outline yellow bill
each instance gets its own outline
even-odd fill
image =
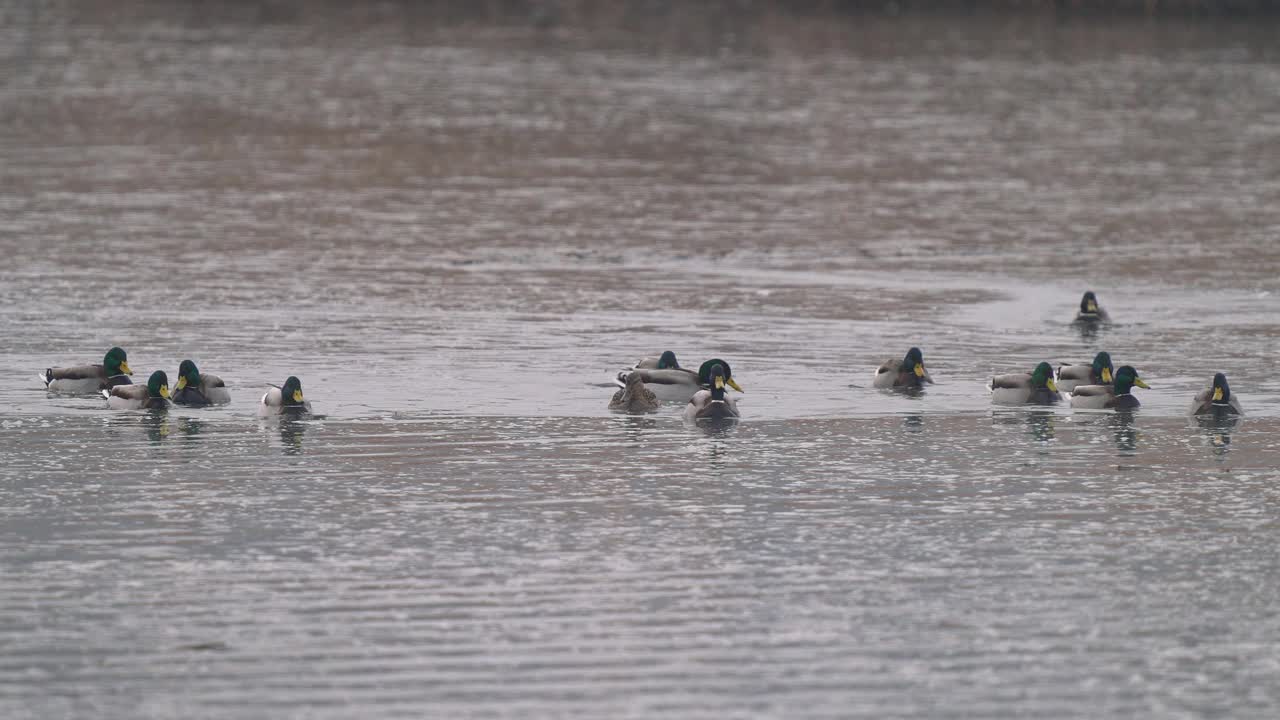
[[[727,378],[726,381],[728,385],[739,392],[745,392],[732,378]]]
[[[1046,380],[1046,385],[1049,390],[1053,392],[1058,392],[1055,381],[1051,378]]]
[[[725,384],[724,378],[720,376],[716,376],[714,380],[715,388],[719,390],[723,391]]]
[[[170,397],[170,393],[169,389],[167,385],[161,385],[159,390],[160,396],[166,399]]]
[[[1216,402],[1221,401],[1223,397],[1223,393],[1221,387],[1215,387],[1213,393],[1212,399]]]
[[[126,375],[131,375],[133,374],[127,363],[128,362],[121,362],[120,367],[121,372]]]
[[[1146,389],[1150,389],[1150,386],[1140,378],[1135,378],[1134,383],[1137,387]]]
[[[918,377],[924,378],[925,374],[925,369],[921,363],[917,363],[914,367],[914,374]]]
[[[299,403],[303,402],[303,394],[301,390],[295,390],[292,395],[293,401]]]
[[[184,389],[187,385],[187,380],[186,376],[180,376],[176,384],[176,390],[180,391]]]
[[[1087,302],[1087,311],[1092,313],[1096,313],[1098,311],[1098,307],[1095,301],[1091,300]]]
[[[1102,370],[1102,374],[1101,376],[1103,383],[1108,384],[1112,383],[1113,381],[1112,375],[1110,369],[1104,367]]]

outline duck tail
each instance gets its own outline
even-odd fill
[[[616,385],[621,388],[625,388],[627,384],[627,378],[631,371],[619,371],[614,379]]]

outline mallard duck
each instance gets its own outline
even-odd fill
[[[293,415],[310,414],[312,405],[304,399],[300,381],[296,376],[289,376],[282,387],[273,386],[263,395],[259,409],[259,415]]]
[[[708,374],[710,388],[696,392],[685,407],[683,415],[686,421],[717,421],[736,420],[740,415],[735,401],[726,395],[725,386],[728,381],[727,368],[716,361],[710,368]]]
[[[87,365],[65,368],[47,368],[41,376],[47,390],[60,393],[81,394],[95,393],[120,385],[128,385],[132,383],[129,377],[132,373],[128,365],[126,352],[120,347],[112,347],[105,355],[102,364]]]
[[[1030,404],[1039,405],[1049,405],[1058,403],[1061,398],[1054,380],[1052,366],[1047,362],[1040,362],[1031,373],[1019,373],[994,376],[991,381],[992,399],[994,403],[1014,405]]]
[[[1210,386],[1198,393],[1193,400],[1190,415],[1211,415],[1216,416],[1243,415],[1243,409],[1238,399],[1232,394],[1225,373],[1215,373]]]
[[[696,392],[710,384],[710,368],[717,363],[723,367],[726,385],[742,393],[742,388],[733,380],[729,363],[719,359],[705,361],[696,373],[683,368],[669,368],[659,369],[639,368],[618,373],[615,383],[625,389],[629,375],[638,374],[646,387],[662,400],[687,402]]]
[[[1095,293],[1091,290],[1084,293],[1080,305],[1079,311],[1075,318],[1075,322],[1082,323],[1088,323],[1105,322],[1109,320],[1109,316],[1107,312],[1099,306]]]
[[[659,402],[655,394],[646,388],[641,377],[637,372],[629,374],[624,388],[617,391],[609,404],[610,410],[621,412],[636,413],[651,412],[657,410],[659,406]]]
[[[1106,352],[1098,352],[1090,365],[1081,364],[1065,365],[1058,368],[1057,382],[1059,391],[1069,393],[1078,386],[1089,385],[1110,385],[1113,381],[1114,370],[1110,355]]]
[[[884,362],[876,369],[872,385],[877,388],[893,388],[916,389],[920,388],[926,383],[934,382],[925,368],[921,350],[916,347],[911,347],[902,361],[890,359]]]
[[[230,403],[230,395],[222,379],[215,375],[200,372],[192,360],[188,359],[181,362],[178,372],[178,379],[171,399],[176,404],[194,406]]]
[[[136,385],[118,385],[102,391],[103,396],[107,399],[110,407],[114,409],[162,409],[168,407],[170,394],[166,374],[162,371],[155,371],[150,376],[146,386]]]
[[[657,358],[649,357],[643,358],[634,365],[633,369],[682,369],[677,360],[674,352],[669,350],[664,352]]]
[[[1138,375],[1137,371],[1131,366],[1125,365],[1116,371],[1113,385],[1078,385],[1071,395],[1071,407],[1085,409],[1128,409],[1137,408],[1141,403],[1131,393],[1131,389],[1135,386],[1146,389],[1150,388]]]

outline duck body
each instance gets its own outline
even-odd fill
[[[659,401],[655,394],[646,388],[640,376],[634,372],[629,375],[624,388],[617,391],[609,403],[609,409],[616,412],[643,413],[656,411],[659,406]]]
[[[204,376],[212,379],[211,385],[196,387],[188,386],[174,391],[172,395],[172,402],[176,404],[195,407],[220,404],[226,404],[230,402],[229,392],[217,376]]]
[[[49,368],[43,377],[48,391],[65,394],[91,394],[119,386],[127,386],[133,384],[129,375],[106,375],[101,364],[68,368]]]
[[[625,389],[629,377],[638,377],[646,389],[653,393],[657,399],[667,401],[678,401],[687,402],[701,387],[697,373],[682,368],[672,369],[637,368],[630,371],[621,371],[616,378],[616,383]]]
[[[993,377],[990,384],[993,403],[1005,405],[1052,405],[1062,401],[1053,377],[1052,367],[1046,362],[1042,362],[1030,373],[1019,373],[1000,375]]]
[[[223,380],[215,375],[200,372],[192,360],[184,360],[180,365],[178,379],[171,397],[175,404],[190,406],[204,406],[214,404],[225,404],[230,402],[230,395]]]
[[[1224,417],[1244,415],[1243,410],[1237,397],[1232,394],[1224,373],[1216,373],[1209,387],[1198,393],[1194,398],[1191,405],[1190,414],[1196,416]]]
[[[1108,313],[1099,305],[1097,300],[1096,295],[1093,291],[1086,291],[1082,297],[1079,310],[1073,322],[1087,324],[1106,322],[1110,320]]]
[[[118,385],[102,390],[103,396],[107,399],[109,408],[120,410],[153,409],[164,409],[170,406],[167,377],[163,371],[155,371],[150,377],[147,385]]]
[[[1092,385],[1109,385],[1113,382],[1114,370],[1109,353],[1105,352],[1098,352],[1091,364],[1076,364],[1059,366],[1057,373],[1057,384],[1059,391],[1069,393],[1079,386]]]
[[[689,422],[732,422],[741,418],[735,400],[725,395],[726,379],[724,368],[717,364],[710,370],[710,388],[696,392],[686,406],[683,413],[684,419]]]
[[[48,391],[69,394],[93,394],[118,386],[131,384],[131,371],[127,363],[127,355],[124,350],[118,347],[113,347],[105,354],[103,363],[62,368],[47,368],[40,376]]]
[[[709,421],[717,421],[736,420],[741,417],[735,400],[726,396],[719,399],[714,398],[710,390],[700,390],[690,401],[686,406],[683,415],[685,421],[696,422],[700,420]]]
[[[873,379],[873,387],[884,389],[896,389],[917,390],[922,388],[926,384],[930,384],[934,382],[924,366],[922,352],[913,346],[902,360],[887,360],[876,369]]]
[[[732,378],[728,363],[719,359],[705,361],[697,372],[679,367],[655,368],[646,368],[636,367],[629,371],[619,372],[615,379],[616,384],[625,389],[629,376],[639,375],[640,381],[660,400],[668,401],[687,402],[702,388],[709,386],[711,367],[716,364],[721,365],[725,373],[725,384],[742,393],[741,387]]]
[[[300,380],[294,376],[290,376],[282,387],[271,387],[264,395],[259,406],[258,414],[262,416],[285,415],[306,415],[311,413],[311,405],[304,398],[301,388]]]
[[[1140,406],[1139,400],[1130,393],[1120,395],[1116,394],[1112,386],[1096,385],[1083,385],[1075,388],[1071,395],[1070,404],[1072,408],[1083,409],[1132,409]]]
[[[1140,402],[1131,392],[1132,387],[1150,388],[1139,376],[1132,366],[1123,366],[1116,372],[1114,385],[1085,385],[1076,387],[1071,395],[1071,407],[1081,409],[1105,409],[1128,410],[1140,407]]]

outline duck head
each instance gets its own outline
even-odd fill
[[[927,374],[923,362],[923,358],[922,351],[917,347],[912,347],[906,354],[900,367],[900,371],[914,374],[918,378],[925,378]]]
[[[1053,392],[1057,392],[1056,384],[1053,378],[1052,366],[1047,362],[1041,362],[1036,367],[1031,374],[1031,382],[1033,389],[1046,388]]]
[[[289,376],[281,388],[282,404],[285,406],[294,406],[303,404],[304,398],[300,380],[295,376]]]
[[[178,373],[178,378],[175,389],[180,391],[189,386],[194,387],[199,387],[201,381],[200,374],[196,365],[191,359],[181,361]]]
[[[108,377],[119,375],[132,375],[132,372],[127,363],[127,354],[121,347],[113,347],[105,354],[103,362],[104,369]]]
[[[721,367],[725,385],[726,384],[739,392],[745,392],[732,378],[730,365],[727,362],[717,358],[705,362],[700,366],[698,374],[700,385],[712,386],[712,380],[711,371],[716,364]]]
[[[1151,387],[1139,377],[1137,371],[1131,366],[1121,366],[1116,372],[1114,384],[1115,392],[1118,395],[1128,394],[1134,386],[1146,389]]]
[[[659,358],[657,365],[657,369],[680,369],[675,353],[669,350],[663,352]]]
[[[1224,373],[1219,372],[1214,375],[1212,387],[1212,403],[1215,405],[1230,405],[1231,393],[1227,379]]]
[[[1083,296],[1080,305],[1080,313],[1086,315],[1097,315],[1099,312],[1099,305],[1094,291],[1086,291]]]
[[[1114,370],[1110,354],[1104,351],[1096,354],[1092,364],[1092,369],[1094,376],[1100,378],[1103,384],[1110,384],[1113,382]]]
[[[726,367],[718,363],[714,363],[709,370],[710,388],[711,396],[713,400],[721,401],[725,400],[725,387],[728,379],[726,375]]]
[[[147,387],[148,397],[153,398],[161,398],[168,399],[170,396],[166,373],[158,370],[151,374],[148,380]]]

